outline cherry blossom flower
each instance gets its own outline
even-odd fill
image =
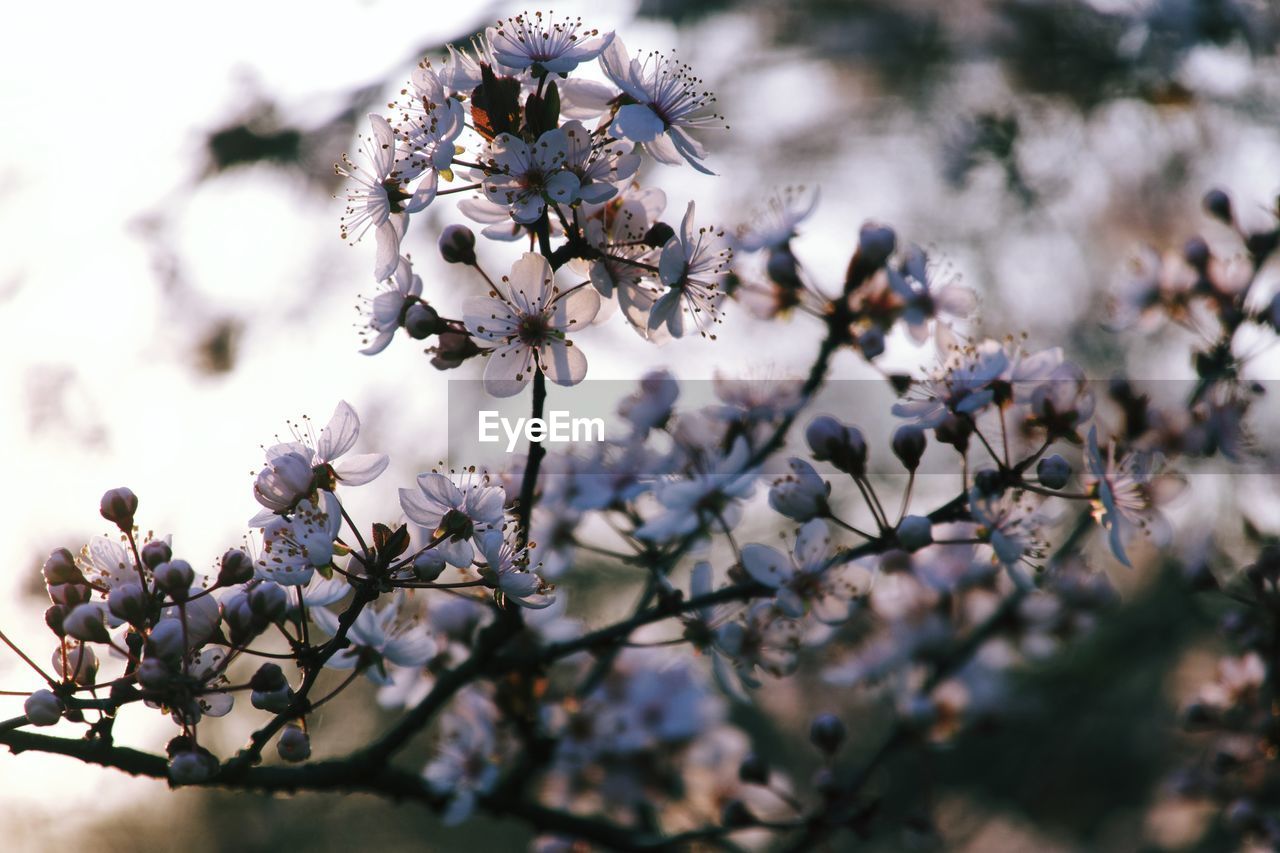
[[[497,758],[497,735],[494,722],[497,712],[490,701],[474,691],[465,691],[456,699],[457,709],[444,717],[434,756],[423,771],[424,780],[435,793],[450,798],[443,815],[443,822],[450,827],[467,819],[475,808],[477,797],[492,790],[499,778]]]
[[[1114,441],[1109,447],[1105,458],[1100,450],[1096,426],[1090,428],[1086,445],[1086,468],[1082,475],[1082,483],[1095,497],[1098,520],[1108,530],[1110,547],[1115,557],[1125,566],[1132,566],[1126,551],[1126,542],[1138,529],[1151,534],[1158,544],[1164,544],[1170,536],[1167,521],[1151,508],[1151,485],[1154,472],[1160,460],[1148,453],[1132,452],[1117,459]]]
[[[669,240],[663,248],[659,263],[661,281],[668,289],[653,305],[648,322],[650,331],[665,326],[672,336],[679,338],[685,334],[685,309],[689,312],[694,324],[703,335],[707,335],[706,326],[719,321],[718,312],[723,293],[719,290],[721,278],[726,274],[731,253],[723,238],[725,234],[703,227],[695,230],[693,220],[696,205],[691,201],[682,222],[680,232]]]
[[[287,512],[304,497],[312,496],[316,489],[327,493],[339,483],[353,486],[366,484],[382,473],[390,462],[386,454],[355,454],[342,459],[354,445],[359,436],[360,422],[355,410],[345,401],[340,401],[317,439],[300,436],[295,441],[276,444],[266,449],[267,465],[258,475],[254,487],[255,498],[266,508],[249,521],[250,526],[263,527],[277,514]],[[310,468],[311,478],[306,477],[305,468]]]
[[[413,271],[412,264],[407,257],[401,257],[388,286],[375,296],[370,302],[366,331],[373,336],[371,341],[366,338],[366,345],[360,352],[369,356],[381,352],[389,345],[395,333],[403,324],[407,307],[417,302],[422,290],[422,279]]]
[[[903,315],[911,338],[918,344],[924,343],[929,337],[928,322],[933,319],[944,317],[963,319],[971,313],[976,305],[976,296],[972,289],[963,286],[954,280],[947,280],[939,284],[935,264],[931,263],[926,253],[918,247],[912,246],[898,265],[886,268],[891,290],[904,302]]]
[[[543,215],[548,202],[567,204],[577,199],[580,184],[579,177],[565,167],[569,149],[569,141],[565,131],[558,128],[544,132],[531,147],[518,137],[505,133],[497,135],[488,146],[486,173],[482,180],[483,191],[490,202],[508,207],[512,218],[518,223],[527,224],[535,222]]]
[[[549,592],[549,588],[539,575],[529,567],[530,556],[528,546],[518,548],[502,528],[489,528],[478,535],[477,542],[485,561],[481,574],[509,599],[521,606],[532,609],[540,609],[550,606],[555,600],[555,596]]]
[[[609,127],[611,135],[640,144],[654,159],[666,164],[679,164],[682,159],[702,173],[713,174],[701,161],[706,156],[704,147],[690,135],[689,131],[709,127],[723,127],[723,118],[707,111],[715,101],[714,96],[701,88],[702,81],[692,75],[689,66],[679,63],[672,57],[651,52],[642,59],[631,59],[621,39],[616,37],[601,54],[601,65],[609,79],[632,101],[619,107]]]
[[[816,188],[794,187],[789,186],[772,194],[766,201],[764,207],[757,211],[750,222],[739,227],[733,237],[733,247],[743,252],[782,249],[797,235],[797,226],[811,215],[818,203],[819,193]]]
[[[433,546],[449,564],[459,568],[469,567],[475,557],[471,539],[488,528],[501,526],[506,493],[502,487],[489,484],[487,477],[479,476],[473,471],[466,471],[456,483],[449,477],[437,472],[421,473],[417,479],[418,490],[399,489],[401,507],[409,519],[427,530],[432,542],[439,542]]]
[[[751,578],[777,591],[775,602],[780,612],[793,619],[801,619],[811,606],[815,616],[822,622],[839,622],[848,618],[850,602],[870,587],[870,575],[860,566],[836,565],[833,561],[834,552],[828,526],[822,519],[814,519],[803,525],[797,534],[793,552],[785,557],[772,547],[754,543],[746,544],[742,550],[742,567]]]
[[[373,135],[361,139],[361,151],[369,162],[368,166],[358,165],[345,155],[335,169],[339,176],[351,179],[356,185],[346,192],[347,208],[341,220],[340,230],[342,239],[357,243],[370,228],[374,229],[377,248],[374,275],[375,280],[387,279],[395,269],[400,253],[400,242],[407,225],[408,204],[414,196],[406,190],[404,180],[397,166],[395,133],[386,119],[375,114],[369,114]]]
[[[526,253],[513,266],[510,276],[504,277],[501,289],[489,297],[477,297],[467,300],[464,306],[464,324],[481,345],[489,349],[484,374],[484,387],[489,394],[499,397],[514,396],[527,384],[536,369],[554,383],[567,386],[575,385],[586,376],[587,359],[566,335],[591,323],[599,309],[600,299],[594,288],[578,286],[562,293],[554,286],[551,266],[541,255]]]
[[[496,60],[513,69],[530,69],[534,77],[549,74],[565,74],[574,70],[580,63],[594,59],[614,40],[614,33],[610,32],[600,35],[597,29],[583,30],[581,18],[554,21],[549,14],[545,20],[541,11],[518,15],[499,22],[496,27],[487,27],[485,34]]]
[[[377,607],[369,606],[362,609],[346,634],[350,644],[333,655],[326,663],[326,667],[337,669],[361,669],[371,681],[381,686],[391,684],[391,678],[387,664],[411,669],[420,668],[437,654],[437,644],[425,623],[405,613],[407,601],[402,593]],[[331,637],[339,630],[338,617],[328,608],[314,607],[309,610],[312,621]]]
[[[313,505],[309,499],[303,499],[289,516],[272,516],[263,529],[262,552],[256,562],[258,576],[285,586],[295,586],[308,584],[317,568],[327,566],[331,563],[334,553],[334,541],[337,537],[342,521],[336,497],[331,492],[321,491],[319,506]]]
[[[711,450],[688,477],[665,480],[655,488],[655,495],[663,511],[640,526],[635,533],[637,537],[652,541],[664,541],[692,534],[708,523],[731,525],[734,503],[753,492],[756,469],[748,467],[750,450],[745,438],[738,438],[729,453],[724,455]]]
[[[640,166],[641,158],[628,147],[621,145],[598,145],[592,135],[580,121],[566,121],[561,128],[567,140],[566,158],[563,167],[579,179],[577,197],[590,204],[600,204],[615,196],[618,191],[617,185],[630,179]]]

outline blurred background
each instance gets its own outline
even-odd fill
[[[339,240],[334,162],[419,61],[523,6],[375,1],[323,4],[229,2],[198,11],[176,3],[26,5],[6,12],[0,74],[0,313],[10,331],[0,338],[0,444],[11,478],[0,519],[9,567],[0,576],[0,626],[44,659],[38,567],[46,552],[107,531],[96,510],[103,489],[128,484],[141,498],[139,517],[200,569],[243,538],[262,447],[304,413],[323,424],[340,398],[362,414],[361,449],[390,451],[394,465],[378,484],[349,493],[357,518],[394,518],[395,489],[444,453],[439,410],[450,376],[431,369],[419,343],[401,336],[377,359],[359,355],[357,297],[373,294],[371,242],[352,248]],[[675,48],[716,93],[731,130],[704,135],[716,178],[656,165],[642,180],[667,189],[669,218],[697,199],[700,219],[732,227],[775,186],[818,186],[822,202],[795,247],[803,262],[834,288],[864,220],[883,220],[941,260],[981,296],[976,333],[1028,333],[1033,346],[1061,345],[1100,379],[1122,370],[1153,379],[1192,377],[1181,333],[1117,337],[1103,328],[1106,299],[1141,244],[1174,249],[1195,232],[1231,251],[1231,235],[1199,213],[1199,196],[1212,185],[1229,190],[1243,221],[1261,224],[1280,187],[1280,7],[1267,0],[626,0],[561,1],[554,10],[618,32],[630,49]],[[1216,849],[1205,816],[1165,806],[1159,782],[1185,749],[1168,735],[1183,685],[1212,667],[1207,618],[1155,579],[1131,586],[1132,607],[1091,641],[1025,678],[1034,709],[995,734],[962,739],[928,766],[895,768],[886,784],[925,790],[939,826],[885,845],[966,850]],[[437,850],[518,848],[522,831],[484,821],[447,832],[427,815],[354,796],[277,799],[181,791],[48,757],[0,755],[0,820],[9,850],[88,844],[94,849],[337,849],[352,843]],[[645,367],[665,365],[681,376],[800,373],[817,345],[817,325],[762,323],[733,308],[716,342],[690,338],[657,350],[613,322],[580,335],[594,378],[636,379]],[[437,259],[434,236],[461,215],[442,200],[415,218],[406,241],[431,301],[451,316],[478,284]],[[1201,491],[1216,523],[1236,530],[1245,505],[1260,527],[1280,524],[1268,478],[1238,478]],[[325,751],[341,752],[379,725],[367,702],[330,705]],[[764,703],[770,713],[800,715],[813,704],[855,701],[801,679]],[[907,369],[932,364],[934,353],[893,340],[886,359]],[[155,749],[169,734],[124,717],[120,737]],[[0,689],[31,689],[29,672],[0,655]],[[225,756],[248,734],[232,714],[212,747]],[[761,712],[742,710],[734,720],[765,737]],[[481,259],[500,270],[518,250],[500,246]],[[850,354],[835,367],[844,376],[872,376]],[[587,611],[601,591],[583,582],[578,604]],[[20,700],[0,696],[0,718],[20,713]],[[1279,372],[1265,357],[1251,364],[1260,379]]]

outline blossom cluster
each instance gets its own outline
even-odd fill
[[[887,740],[867,753],[930,748],[1010,711],[1014,672],[1055,655],[1122,606],[1104,569],[1170,559],[1174,535],[1163,506],[1180,487],[1179,463],[1248,453],[1243,424],[1255,395],[1234,342],[1244,326],[1279,328],[1275,298],[1263,308],[1250,293],[1280,232],[1241,233],[1247,259],[1224,261],[1194,240],[1173,267],[1140,267],[1143,312],[1216,332],[1194,356],[1198,379],[1185,406],[1162,406],[1124,379],[1096,387],[1061,348],[975,334],[967,325],[977,297],[941,264],[879,222],[862,225],[844,275],[831,284],[801,261],[799,231],[819,200],[802,188],[783,189],[731,234],[697,225],[692,201],[677,228],[663,222],[665,195],[634,180],[643,158],[706,171],[701,131],[721,123],[701,82],[669,55],[631,56],[618,37],[539,13],[504,20],[438,66],[423,62],[386,117],[373,115],[361,162],[344,160],[338,171],[351,180],[343,234],[356,241],[372,230],[381,292],[370,301],[366,354],[383,350],[402,327],[414,340],[435,337],[434,364],[449,369],[481,357],[486,392],[511,397],[532,383],[533,416],[541,416],[546,382],[578,384],[588,364],[570,335],[618,310],[637,333],[656,343],[719,323],[724,301],[737,300],[759,318],[818,329],[822,339],[806,379],[716,380],[714,402],[692,406],[669,371],[648,372],[617,408],[624,434],[554,454],[535,441],[501,470],[424,471],[395,489],[399,507],[375,522],[353,519],[344,496],[393,470],[385,453],[356,453],[362,423],[345,401],[317,433],[306,418],[270,447],[247,493],[259,504],[245,541],[201,573],[166,538],[139,532],[137,495],[123,487],[105,493],[99,512],[116,530],[45,560],[46,622],[55,639],[48,669],[0,634],[45,685],[24,693],[24,715],[0,726],[0,744],[60,752],[181,784],[274,791],[354,789],[423,803],[454,824],[481,812],[519,816],[538,832],[535,849],[658,849],[784,836],[804,850],[845,829],[868,832],[876,810],[863,789],[874,765],[850,764],[848,706],[803,709],[813,773],[769,764],[731,709],[771,710],[766,686],[811,677],[838,695],[883,697],[892,711]],[[1190,718],[1225,731],[1238,761],[1197,789],[1229,802],[1241,831],[1276,839],[1280,812],[1261,783],[1244,799],[1228,776],[1241,765],[1271,765],[1277,752],[1271,715],[1274,619],[1238,619],[1240,654],[1227,659]],[[410,218],[446,192],[470,193],[459,206],[491,241],[529,241],[504,277],[485,274],[471,229],[451,224],[438,238],[444,260],[472,268],[486,283],[452,320],[433,308],[403,246]],[[895,337],[929,349],[934,365],[913,375],[884,372],[895,396],[891,437],[876,441],[863,400],[820,396],[838,358],[855,357],[875,368]],[[395,722],[348,756],[312,758],[317,708],[362,682]],[[114,749],[113,722],[139,705],[166,714],[174,725],[164,758]],[[259,726],[235,756],[215,756],[202,734],[246,694]],[[633,603],[610,600],[607,619],[569,607],[606,567],[639,594]],[[1274,544],[1247,574],[1256,600],[1275,609],[1277,565]],[[391,761],[420,734],[432,744],[424,764],[407,772]],[[924,487],[922,471],[943,464],[950,491]],[[82,740],[29,733],[27,728],[81,726]],[[1230,203],[1211,193],[1208,210],[1231,223]],[[270,743],[285,767],[258,767]],[[607,83],[578,74],[596,61]]]

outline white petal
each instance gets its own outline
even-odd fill
[[[513,303],[521,314],[540,314],[551,294],[551,286],[553,275],[549,262],[542,255],[526,251],[513,265],[509,278],[509,285]]]
[[[389,463],[389,457],[385,454],[359,454],[346,458],[332,465],[339,481],[347,485],[355,486],[365,484],[371,481],[381,474],[387,467]]]
[[[554,340],[538,348],[539,362],[548,379],[560,386],[573,386],[584,379],[587,371],[587,360],[580,348],[567,341]]]
[[[392,275],[399,262],[400,241],[408,218],[404,214],[390,215],[387,220],[378,226],[375,233],[376,243],[376,254],[374,276],[376,280],[381,281]]]
[[[554,328],[567,333],[587,326],[595,319],[601,304],[600,296],[593,287],[578,287],[557,300],[552,311],[551,324]]]
[[[751,543],[742,548],[742,565],[748,575],[758,582],[774,589],[781,587],[794,573],[790,560],[774,549],[767,546]]]
[[[495,397],[509,397],[518,394],[531,379],[534,368],[534,349],[520,342],[515,342],[494,348],[487,359],[483,374],[483,381],[486,392]]]
[[[664,122],[651,108],[642,104],[628,104],[619,109],[610,127],[611,135],[637,143],[651,143],[658,139],[665,130]]]
[[[331,462],[349,450],[354,445],[359,433],[359,419],[353,408],[345,401],[340,401],[329,421],[321,432],[316,447],[316,458],[322,462]]]
[[[504,301],[487,297],[471,297],[465,301],[463,308],[463,322],[469,332],[473,335],[487,341],[503,341],[513,336],[518,329],[518,319],[513,313],[510,306]]]

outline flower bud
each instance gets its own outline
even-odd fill
[[[174,662],[180,660],[185,650],[185,644],[183,628],[180,620],[175,618],[167,618],[162,620],[152,628],[147,640],[147,650],[149,655],[153,655],[165,661]]]
[[[1071,474],[1071,465],[1060,455],[1054,454],[1040,460],[1037,465],[1037,475],[1042,486],[1051,489],[1060,489],[1066,486]]]
[[[770,489],[768,497],[769,504],[775,511],[795,521],[803,522],[829,514],[827,500],[830,487],[808,463],[798,458],[793,458],[788,462],[792,473],[776,482]]]
[[[428,304],[421,302],[414,302],[406,311],[403,325],[410,337],[419,340],[424,339],[437,332],[440,328],[440,318],[438,312]]]
[[[75,563],[74,557],[68,549],[60,548],[50,553],[43,565],[42,572],[47,584],[73,584],[82,585],[87,582],[80,570]]]
[[[738,775],[740,780],[747,784],[762,785],[767,785],[769,781],[770,769],[766,761],[755,753],[749,753],[743,760],[739,767]]]
[[[786,247],[770,250],[766,267],[769,278],[778,285],[789,290],[798,290],[803,286],[799,277],[797,260],[790,250]]]
[[[140,556],[144,564],[152,569],[161,564],[168,561],[172,558],[172,550],[168,543],[162,540],[151,540],[143,545],[140,552]]]
[[[932,522],[927,517],[916,515],[910,515],[903,518],[897,527],[897,540],[903,549],[912,552],[933,543],[932,530]]]
[[[650,227],[643,238],[644,244],[655,248],[664,247],[671,238],[675,236],[675,231],[668,223],[660,221]]]
[[[94,684],[99,666],[96,654],[90,646],[76,642],[65,641],[65,665],[63,648],[55,649],[50,660],[56,674],[64,679],[68,679],[81,686]]]
[[[443,370],[457,368],[468,359],[478,355],[483,352],[468,333],[447,331],[439,333],[437,345],[426,350],[434,354],[430,364],[437,369]]]
[[[55,604],[71,607],[90,601],[92,591],[90,586],[70,583],[49,584],[47,588],[51,601]]]
[[[1225,224],[1229,225],[1233,224],[1233,213],[1231,199],[1222,189],[1214,188],[1207,192],[1203,199],[1204,209],[1212,216]]]
[[[194,580],[194,571],[187,561],[178,559],[160,564],[154,568],[154,578],[158,587],[168,593],[176,601],[185,600]]]
[[[291,762],[301,762],[310,757],[311,752],[309,736],[298,726],[291,724],[284,728],[277,742],[277,751],[283,760]]]
[[[912,425],[903,425],[896,430],[892,440],[892,448],[894,453],[909,471],[915,471],[918,467],[921,458],[927,444],[927,440],[924,432],[920,427]]]
[[[250,686],[255,691],[271,692],[283,689],[288,687],[288,682],[281,667],[273,663],[263,663],[250,679]]]
[[[245,644],[264,629],[269,624],[268,620],[255,614],[251,608],[247,593],[238,592],[226,597],[222,602],[222,615],[227,624],[231,641],[237,644]]]
[[[205,752],[190,751],[176,752],[171,758],[168,769],[170,782],[175,786],[198,784],[206,782],[211,779],[218,767],[218,762],[213,756]]]
[[[844,724],[835,716],[831,714],[821,714],[812,721],[809,734],[810,740],[817,748],[828,755],[834,755],[840,748],[846,736],[846,730]]]
[[[1185,259],[1193,268],[1203,273],[1207,266],[1212,253],[1206,241],[1196,235],[1185,242],[1183,251]]]
[[[110,639],[104,620],[104,613],[99,603],[85,603],[76,606],[65,617],[62,624],[62,628],[66,635],[84,642],[100,642],[105,643]]]
[[[126,582],[113,587],[110,591],[108,597],[108,607],[111,613],[118,618],[135,625],[142,625],[146,621],[148,605],[148,596],[139,582]]]
[[[290,687],[286,686],[280,689],[272,691],[263,691],[255,690],[251,691],[251,703],[255,708],[272,713],[281,713],[289,709],[292,699],[293,693]]]
[[[997,496],[1004,491],[1003,479],[997,470],[985,467],[974,474],[974,486],[981,494],[992,497]]]
[[[446,561],[442,552],[437,548],[432,548],[421,553],[413,560],[413,570],[416,577],[422,581],[433,582],[439,577],[446,567]]]
[[[287,594],[282,587],[273,583],[263,583],[249,592],[248,597],[249,606],[254,614],[273,622],[283,617],[288,609],[288,599]]]
[[[255,499],[266,508],[278,513],[290,511],[302,497],[310,492],[314,475],[309,458],[296,451],[291,451],[272,458],[256,477],[254,488]]]
[[[167,686],[174,673],[172,669],[161,659],[154,657],[147,657],[139,664],[136,674],[138,684],[147,689],[159,690]]]
[[[870,267],[878,267],[883,265],[895,251],[896,245],[896,234],[891,227],[872,222],[868,222],[863,224],[860,230],[858,240],[858,253],[861,257],[864,264]]]
[[[866,443],[860,431],[855,427],[847,427],[832,417],[823,415],[811,421],[806,431],[806,439],[812,451],[815,460],[829,462],[839,470],[857,477],[864,476],[867,452]]]
[[[71,608],[68,606],[55,604],[45,610],[45,622],[52,632],[60,638],[67,636],[62,625]]]
[[[960,416],[949,412],[940,423],[934,429],[935,436],[939,442],[953,446],[958,451],[963,453],[967,450],[973,430],[973,423],[968,417]]]
[[[873,360],[883,353],[885,349],[885,340],[883,331],[878,327],[873,326],[858,336],[857,343],[862,355],[869,360]]]
[[[222,557],[217,582],[221,586],[231,586],[251,580],[254,574],[254,568],[252,560],[242,549],[229,549]]]
[[[61,718],[63,710],[63,705],[60,699],[51,691],[42,689],[34,692],[27,698],[24,704],[24,713],[31,724],[38,726],[49,726],[58,722]]]
[[[438,242],[439,250],[443,259],[448,263],[474,265],[477,261],[475,250],[475,235],[466,225],[454,224],[443,229]]]
[[[134,517],[138,504],[138,498],[127,486],[105,491],[100,503],[100,513],[105,519],[114,523],[123,531],[127,532],[132,530]]]

